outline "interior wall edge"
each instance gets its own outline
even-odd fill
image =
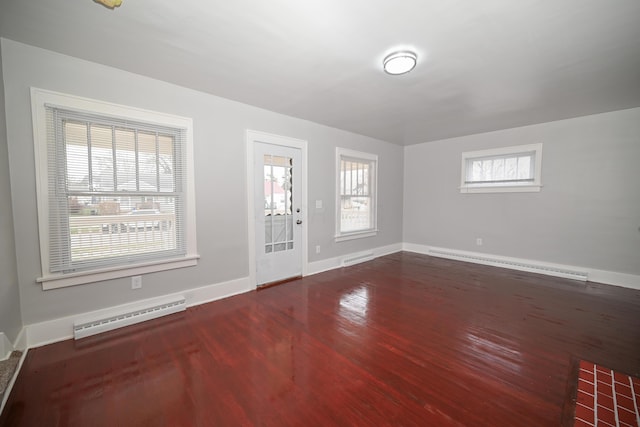
[[[587,267],[553,263],[543,261],[520,258],[509,257],[501,255],[459,250],[450,248],[433,247],[428,245],[409,243],[403,243],[403,250],[416,253],[432,256],[434,252],[441,252],[446,251],[452,255],[448,256],[437,255],[440,257],[462,260],[462,261],[504,268],[505,261],[512,265],[510,268],[515,270],[533,272],[558,277],[568,277],[560,274],[555,274],[553,270],[561,270],[582,272],[586,273],[586,281],[622,287],[631,289],[640,290],[640,276],[617,272],[596,269]],[[527,265],[533,268],[521,267],[524,265]]]
[[[402,251],[403,243],[396,243],[394,244],[378,247],[365,251],[361,251],[321,260],[309,263],[307,270],[307,276],[343,267],[343,260],[352,258],[356,258],[362,255],[371,255],[367,258],[363,258],[363,260],[367,260],[383,256]]]
[[[119,313],[123,305],[115,306],[74,315],[44,321],[25,326],[26,334],[26,348],[34,348],[73,338],[73,331],[74,323],[79,319],[106,316]],[[184,291],[137,301],[133,305],[148,305],[159,299],[181,295],[185,297],[187,306],[190,307],[229,297],[252,290],[247,277],[205,286]]]

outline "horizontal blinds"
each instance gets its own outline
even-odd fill
[[[466,159],[466,176],[465,183],[525,183],[534,181],[535,163],[535,152],[525,152],[519,153]]]
[[[186,251],[185,234],[185,130],[147,123],[141,123],[89,113],[68,110],[46,105],[47,118],[50,272],[67,272],[130,264],[184,255]]]

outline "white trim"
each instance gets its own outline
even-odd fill
[[[586,272],[590,281],[640,290],[640,276],[560,264],[555,264],[519,258],[504,257],[488,254],[432,247],[425,245],[409,243],[398,243],[371,249],[364,252],[373,253],[373,258],[379,257],[402,251],[406,251],[428,255],[434,250],[447,251],[462,255],[470,255],[478,259],[492,257],[499,261],[510,260],[523,264],[539,265],[544,268],[552,267],[569,271],[573,270]],[[121,312],[123,306],[117,306],[99,310],[50,320],[25,326],[19,334],[13,346],[14,349],[24,350],[72,338],[74,321],[90,317],[104,316],[110,314]],[[159,297],[142,300],[125,306],[137,305],[146,306],[154,302],[179,295],[184,295],[187,307],[191,307],[248,292],[255,289],[255,283],[248,277],[209,285]],[[305,277],[342,267],[343,261],[355,258],[363,253],[357,252],[309,263]],[[542,269],[536,272],[543,273]]]
[[[26,358],[28,350],[24,349],[19,361],[14,373],[8,384],[1,402],[0,405],[0,416],[7,402],[20,371]]]
[[[10,354],[13,350],[13,346],[12,344],[3,332],[0,332],[0,360],[5,360]]]
[[[26,351],[28,349],[27,340],[27,331],[26,327],[22,327],[13,345],[14,350]]]
[[[249,284],[248,278],[244,278],[201,287],[158,297],[141,300],[134,303],[126,304],[80,314],[50,320],[25,326],[27,339],[27,348],[33,348],[60,341],[73,338],[73,331],[74,323],[82,323],[83,320],[107,317],[138,307],[147,307],[155,303],[179,296],[185,296],[187,308],[247,292],[253,289]]]
[[[537,273],[558,277],[563,277],[594,282],[640,290],[640,275],[634,275],[614,272],[584,267],[553,263],[527,259],[501,256],[490,254],[435,247],[410,243],[403,243],[403,250],[411,252],[474,263]]]
[[[114,267],[97,270],[86,271],[61,275],[53,275],[36,279],[36,281],[42,283],[43,290],[48,290],[106,280],[145,274],[162,271],[193,266],[197,265],[199,256],[195,255],[178,259],[160,260],[142,264],[137,264],[126,267]]]
[[[636,275],[628,274],[596,269],[588,269],[590,281],[633,289],[640,290],[640,275]]]
[[[379,230],[375,229],[374,230],[370,230],[346,233],[339,235],[334,236],[336,242],[339,242],[351,240],[363,238],[376,236]]]
[[[4,345],[5,349],[0,352],[0,356],[3,351],[7,352],[5,357],[0,359],[1,360],[7,359],[11,352],[15,350],[19,350],[23,352],[13,375],[8,384],[1,402],[0,403],[0,413],[1,415],[17,378],[27,354],[28,350],[26,347],[26,329],[23,327],[20,331],[15,341],[12,345],[4,333],[0,333],[0,347]]]
[[[176,297],[154,300],[153,305],[137,306],[123,309],[116,313],[98,317],[94,316],[82,318],[76,318],[74,321],[74,337],[76,340],[132,325],[154,319],[186,310],[186,300],[182,294]]]
[[[378,232],[377,223],[378,191],[378,171],[379,167],[378,160],[378,155],[339,147],[336,147],[336,153],[335,188],[336,192],[335,197],[336,204],[335,223],[335,233],[334,238],[335,242],[339,242],[375,236]],[[341,194],[340,181],[341,163],[342,157],[352,158],[356,160],[370,161],[374,164],[372,181],[370,184],[372,187],[372,194],[371,198],[373,202],[372,223],[369,229],[350,232],[341,232]]]
[[[397,243],[389,245],[375,248],[365,251],[347,254],[340,256],[312,262],[309,265],[308,275],[312,275],[340,268],[345,264],[352,265],[356,264],[355,260],[362,262],[368,261],[379,257],[402,251],[403,244]]]
[[[308,213],[307,215],[308,205],[307,201],[308,195],[308,166],[307,141],[299,139],[257,131],[246,129],[246,165],[247,187],[247,207],[249,262],[249,282],[254,290],[257,288],[256,272],[256,240],[255,236],[256,230],[254,216],[255,209],[254,192],[254,151],[255,143],[259,142],[287,147],[300,149],[301,151],[303,173],[302,178],[302,198],[301,202],[302,236],[302,276],[308,275]]]
[[[464,187],[459,187],[460,192],[463,193],[473,194],[474,193],[512,193],[535,192],[540,192],[543,185],[521,185],[501,186],[497,186],[492,184],[488,184],[483,186],[479,186],[478,184],[468,184]]]
[[[15,350],[19,350],[23,351],[27,349],[26,342],[26,328],[23,327],[18,334],[18,335],[13,343],[8,338],[4,332],[0,332],[0,360],[4,360],[9,356],[11,352]]]
[[[45,290],[93,282],[139,274],[137,267],[145,267],[144,272],[151,272],[197,265],[197,237],[196,228],[193,135],[193,120],[190,118],[97,100],[31,87],[31,100],[34,143],[37,192],[38,220],[42,277],[37,280]],[[49,260],[49,228],[48,205],[49,197],[48,188],[47,129],[45,103],[76,110],[94,112],[107,116],[185,129],[186,133],[186,155],[185,236],[187,244],[187,255],[179,259],[185,262],[176,264],[173,260],[163,260],[149,264],[143,263],[133,267],[123,266],[118,269],[91,270],[77,275],[73,274],[50,275]],[[97,273],[95,277],[89,277],[93,271]]]
[[[355,253],[343,258],[341,264],[342,267],[346,267],[370,261],[376,258],[373,251],[364,251],[359,253]]]
[[[487,193],[510,192],[539,192],[542,186],[541,181],[542,153],[543,143],[530,144],[466,152],[462,152],[461,159],[461,183],[459,189],[461,193]],[[474,159],[524,153],[529,153],[534,152],[534,165],[533,182],[517,183],[510,182],[500,183],[466,183],[468,161]]]

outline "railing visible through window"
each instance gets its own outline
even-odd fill
[[[186,253],[182,229],[183,213],[184,134],[182,130],[106,117],[47,106],[49,167],[50,272],[70,272],[172,257]]]
[[[338,200],[339,208],[337,234],[339,238],[348,235],[356,235],[360,233],[372,232],[376,231],[376,178],[377,156],[342,149],[338,149]]]
[[[293,159],[289,157],[277,156],[266,154],[264,158],[264,184],[265,206],[265,253],[271,253],[294,249],[293,222],[293,187]]]

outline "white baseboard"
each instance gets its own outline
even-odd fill
[[[25,353],[28,348],[27,341],[27,331],[26,327],[23,327],[20,331],[13,345],[13,349],[16,350],[25,351]]]
[[[23,351],[22,355],[14,373],[8,384],[1,402],[0,403],[0,415],[3,410],[20,371],[27,354],[26,341],[26,329],[23,327],[19,333],[13,346],[4,333],[0,333],[0,341],[3,341],[4,350],[8,350],[7,357],[8,357],[12,350],[19,350]]]
[[[398,252],[402,250],[429,255],[444,257],[447,252],[450,258],[471,262],[564,277],[571,277],[562,274],[563,270],[570,273],[585,274],[585,280],[640,290],[640,276],[595,269],[501,256],[489,254],[434,247],[409,243],[399,243],[308,263],[307,276],[343,267],[344,263],[351,264],[360,260],[367,260]],[[121,311],[124,306],[117,306],[91,312],[74,315],[25,326],[19,335],[15,343],[12,347],[4,334],[0,334],[0,357],[7,353],[7,347],[24,350],[71,338],[73,337],[73,325],[78,319],[113,314]],[[221,299],[253,290],[249,277],[229,281],[187,290],[177,293],[135,302],[133,305],[149,305],[160,299],[180,295],[184,296],[188,307],[194,306]]]
[[[595,269],[584,267],[544,262],[540,261],[475,252],[428,246],[410,243],[403,243],[403,250],[411,252],[474,263],[537,273],[558,277],[562,277],[601,283],[617,286],[640,290],[640,276]]]
[[[9,340],[3,332],[0,332],[0,360],[3,360],[7,358],[13,350],[13,346]]]
[[[160,300],[181,295],[185,297],[187,308],[250,291],[255,289],[250,285],[250,281],[247,277],[187,290],[177,293],[138,301],[130,304],[126,304],[50,320],[25,326],[26,335],[24,348],[33,348],[72,338],[74,324],[88,318],[100,318],[112,316],[125,311],[135,310],[136,308],[152,305]],[[344,260],[357,258],[362,254],[356,253],[309,263],[306,275],[310,275],[342,267]],[[402,244],[399,243],[373,249],[365,252],[372,253],[373,258],[382,256],[402,250]]]
[[[173,297],[181,295],[185,297],[187,306],[189,307],[221,299],[252,290],[248,278],[244,278],[201,287],[159,297],[142,300],[127,304],[107,308],[37,323],[26,326],[26,338],[25,347],[33,348],[60,341],[73,338],[73,331],[74,323],[89,318],[107,317],[130,310],[134,310],[138,307],[145,307],[165,300],[169,297]]]
[[[401,243],[397,243],[360,252],[347,254],[341,256],[308,263],[307,275],[312,275],[331,270],[343,267],[344,264],[353,265],[359,261],[364,262],[379,257],[401,251],[403,246]]]
[[[0,360],[3,360],[9,357],[10,353],[15,350],[19,350],[23,351],[27,349],[26,342],[26,328],[23,327],[20,331],[14,343],[11,342],[4,332],[0,332]]]
[[[640,290],[640,276],[622,273],[593,269],[587,269],[589,273],[589,280],[593,282],[608,284],[633,289]]]

